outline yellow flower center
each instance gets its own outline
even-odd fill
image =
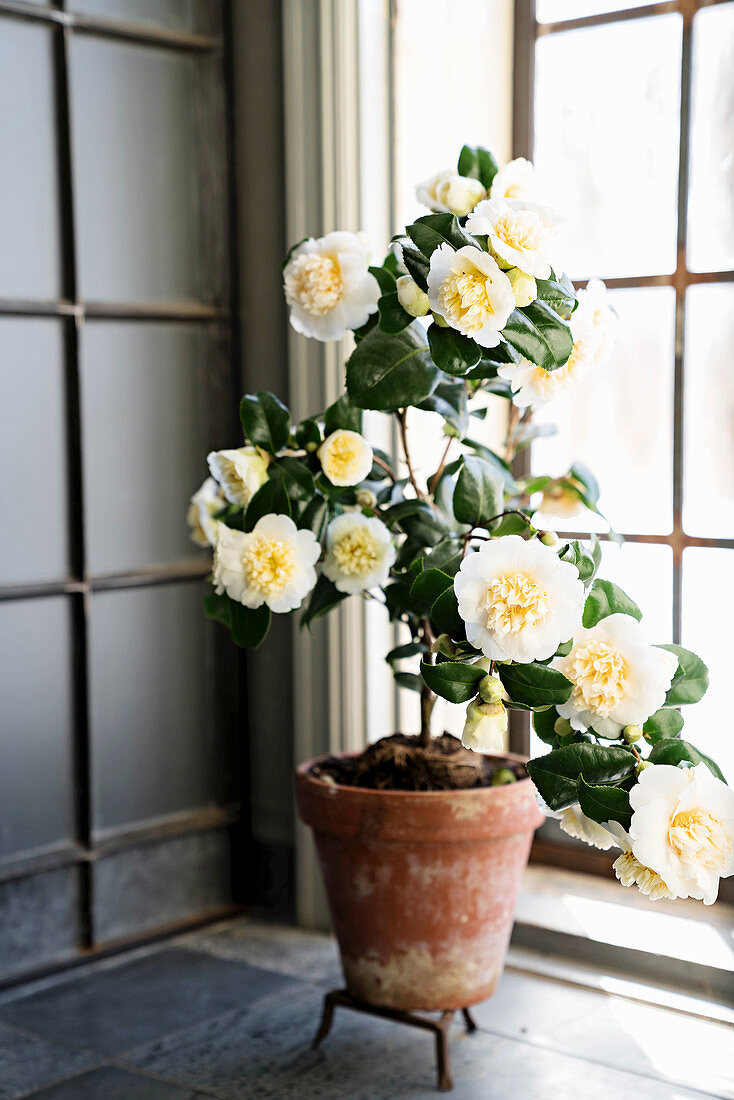
[[[516,572],[501,576],[492,581],[488,587],[483,605],[487,615],[487,629],[498,634],[518,633],[543,621],[551,610],[551,598],[530,578],[524,573]]]
[[[574,701],[603,717],[608,717],[613,709],[624,698],[627,673],[627,667],[623,657],[606,642],[600,640],[576,647],[569,656],[564,672],[574,683],[573,695]]]
[[[523,252],[535,252],[540,246],[544,237],[543,225],[539,217],[531,211],[511,211],[501,216],[494,227],[494,233],[501,242],[514,249]]]
[[[684,861],[712,867],[725,867],[731,855],[731,842],[720,821],[701,809],[696,808],[677,813],[671,820],[668,832],[668,841]]]
[[[569,358],[564,366],[550,372],[540,367],[536,367],[533,373],[532,379],[534,387],[543,397],[550,398],[557,390],[564,390],[573,379],[579,368],[585,365],[589,351],[588,347],[582,340],[574,342]]]
[[[344,290],[343,282],[337,260],[330,256],[321,254],[308,253],[300,256],[293,262],[286,276],[286,290],[290,300],[299,302],[308,313],[319,316],[331,311],[341,300]]]
[[[348,436],[335,434],[334,438],[328,441],[326,449],[325,463],[322,463],[328,476],[344,480],[348,480],[359,461],[360,457],[357,443]]]
[[[292,578],[297,565],[294,547],[291,542],[275,538],[268,538],[263,535],[251,535],[248,546],[243,555],[243,565],[248,587],[254,589],[263,595],[273,595],[281,592]]]
[[[353,528],[333,545],[331,552],[342,574],[350,576],[366,576],[374,570],[379,561],[379,551],[377,543],[371,532],[363,526]]]
[[[491,278],[473,267],[468,270],[460,269],[454,271],[444,280],[439,293],[439,301],[442,313],[450,324],[464,332],[479,332],[496,313],[490,296],[491,286]]]
[[[642,893],[654,900],[659,900],[664,898],[673,899],[675,895],[658,873],[640,863],[631,852],[625,852],[614,861],[613,866],[617,877],[623,886],[628,887],[637,885]]]

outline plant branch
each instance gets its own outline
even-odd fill
[[[427,485],[428,492],[432,497],[436,487],[446,466],[448,454],[454,441],[454,436],[449,436],[437,470]]]
[[[401,441],[405,459],[408,469],[410,481],[419,499],[425,500],[425,494],[418,485],[412,464],[407,439],[407,409],[403,408],[397,412]]]
[[[390,466],[376,455],[373,455],[373,459],[374,463],[381,467],[386,471],[393,481],[398,480],[395,473]]]
[[[427,749],[431,742],[431,716],[436,701],[436,697],[429,687],[424,683],[421,689],[420,699],[421,715],[420,744],[422,748]],[[433,655],[431,651],[433,636],[429,621],[424,618],[421,623],[421,636],[424,643],[428,648],[424,660],[428,663],[433,663]]]

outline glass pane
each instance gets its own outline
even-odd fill
[[[688,267],[696,271],[734,268],[734,46],[734,4],[724,4],[697,12],[693,26],[692,131],[690,150],[690,178],[688,242]]]
[[[573,19],[588,16],[646,6],[656,2],[656,0],[536,0],[536,13],[538,21],[544,23]]]
[[[189,325],[99,322],[86,325],[82,345],[82,388],[88,565],[91,573],[104,573],[195,557],[201,553],[188,538],[186,515],[189,499],[207,475],[204,335],[200,329]]]
[[[90,625],[91,702],[94,821],[97,832],[202,806],[217,800],[221,751],[217,743],[210,652],[211,628],[202,613],[203,584],[190,583],[97,593],[93,598]]]
[[[80,283],[82,297],[95,300],[160,300],[193,299],[201,297],[200,232],[195,91],[197,64],[193,58],[168,51],[126,45],[82,36],[73,38],[71,80],[74,132],[74,156]]]
[[[675,293],[669,288],[615,290],[610,293],[610,301],[619,314],[618,337],[607,365],[579,380],[570,391],[539,410],[535,418],[538,422],[558,424],[558,434],[535,442],[532,448],[532,472],[562,475],[576,458],[589,467],[598,478],[602,492],[599,507],[616,530],[640,533],[668,533],[672,525],[672,462]],[[579,517],[565,518],[549,515],[542,519],[549,526],[567,530],[606,530],[605,523],[586,510]]]
[[[2,198],[0,205],[0,298],[55,298],[60,294],[60,253],[58,223],[54,97],[52,61],[52,36],[48,29],[18,20],[0,19],[0,191]]]
[[[731,368],[731,350],[734,339],[734,284],[694,286],[687,291],[686,310],[684,433],[684,490],[683,523],[689,533],[701,536],[731,537],[734,530],[734,378]]]
[[[676,14],[542,36],[537,43],[536,112],[536,162],[541,196],[569,216],[563,248],[559,256],[572,276],[602,275],[621,276],[673,271],[676,263],[676,242],[681,44],[682,17]]]
[[[64,418],[64,384],[62,358],[62,327],[57,321],[4,318],[0,320],[0,513],[11,539],[5,539],[0,557],[0,584],[60,578],[68,573],[67,538],[67,496]]]
[[[731,733],[731,625],[734,618],[734,550],[690,548],[683,552],[683,607],[682,644],[700,655],[710,670],[710,688],[700,703],[683,708],[685,723],[682,735],[715,759],[730,783],[734,774],[734,740]]]
[[[0,858],[71,839],[73,829],[71,664],[69,607],[64,597],[6,601],[0,604],[0,697],[2,701],[2,736],[0,740]]]
[[[123,20],[129,23],[148,23],[173,29],[196,29],[195,0],[74,0],[68,6],[75,11],[104,18]]]

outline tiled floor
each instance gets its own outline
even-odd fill
[[[145,950],[0,996],[0,1098],[38,1097],[53,1100],[180,1100],[317,1097],[321,1100],[378,1100],[435,1097],[432,1040],[428,1034],[338,1008],[332,1032],[319,1052],[309,1050],[325,990],[342,984],[335,949],[330,938],[239,919]],[[725,1025],[519,972],[509,968],[494,998],[474,1010],[480,1031],[469,1037],[457,1025],[451,1038],[456,1100],[555,1100],[580,1093],[611,1100],[702,1100],[710,1096],[734,1098],[734,1032]]]

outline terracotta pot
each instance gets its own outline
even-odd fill
[[[435,792],[376,791],[327,783],[308,774],[315,760],[299,766],[296,777],[297,802],[302,820],[313,828],[348,990],[353,996],[373,1004],[398,1009],[450,1009],[468,1006],[491,996],[501,974],[513,922],[514,905],[535,829],[544,821],[529,778],[501,787]],[[496,757],[498,764],[524,762],[524,758],[508,754]]]

